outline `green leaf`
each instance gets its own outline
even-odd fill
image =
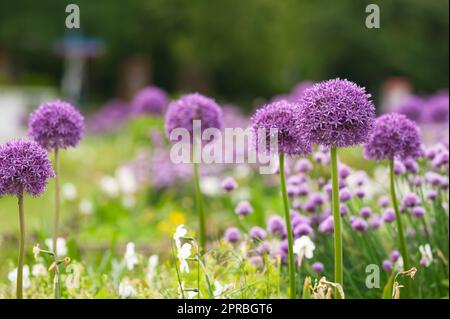
[[[392,299],[392,293],[394,277],[394,273],[391,273],[391,274],[385,286],[384,286],[381,298],[384,299]]]

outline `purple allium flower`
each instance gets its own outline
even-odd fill
[[[166,113],[165,120],[166,131],[169,137],[172,131],[177,128],[184,128],[193,136],[193,121],[197,120],[201,121],[201,133],[208,128],[215,128],[220,129],[222,126],[222,111],[219,105],[212,99],[197,93],[192,93],[181,96],[178,100],[171,102]]]
[[[301,133],[299,129],[298,111],[299,105],[282,100],[268,104],[257,110],[251,119],[252,127],[255,137],[256,148],[259,149],[259,144],[265,141],[266,145],[263,145],[265,151],[269,151],[270,149],[271,134],[270,129],[278,129],[278,152],[279,152],[289,155],[307,155],[312,152],[312,146]],[[259,132],[262,128],[266,132]],[[266,135],[261,136],[261,133]]]
[[[230,192],[237,188],[237,183],[234,178],[229,176],[224,179],[221,184],[222,188],[227,192]]]
[[[291,215],[291,225],[293,229],[300,224],[306,224],[311,225],[311,218],[309,217],[298,214],[297,214],[294,216]]]
[[[380,228],[382,224],[382,218],[378,215],[374,214],[370,220],[369,224],[371,228],[375,230]]]
[[[74,106],[67,102],[57,100],[44,103],[31,113],[28,122],[28,132],[31,138],[47,150],[56,149],[56,148],[63,149],[76,146],[79,142],[81,140],[84,128],[84,118]]]
[[[253,211],[253,209],[251,205],[248,201],[240,201],[236,207],[234,212],[240,216],[246,216],[252,213]]]
[[[307,159],[301,159],[296,163],[295,168],[298,172],[305,173],[309,172],[312,168],[312,166],[311,162]]]
[[[396,219],[395,212],[392,208],[387,208],[384,213],[383,216],[383,221],[386,223],[390,223],[394,221]]]
[[[357,217],[355,217],[351,223],[352,228],[356,231],[364,232],[368,229],[368,225],[366,221],[364,219]]]
[[[369,207],[364,207],[360,209],[360,215],[362,218],[367,219],[371,216],[372,212],[371,208]]]
[[[314,262],[316,263],[313,263],[311,267],[312,267],[313,272],[317,273],[318,274],[323,272],[324,271],[324,267],[323,263],[319,262]]]
[[[299,174],[290,176],[289,177],[287,180],[287,183],[292,185],[296,185],[296,186],[306,182],[306,180],[305,176],[301,174]]]
[[[420,131],[416,124],[403,115],[397,114],[387,114],[381,116],[376,120],[374,129],[372,131],[367,142],[364,146],[364,153],[367,158],[378,160],[400,158],[398,159],[417,158],[422,154],[421,145]]]
[[[416,96],[410,96],[405,99],[401,102],[399,104],[396,109],[397,113],[402,114],[409,118],[409,119],[418,123],[422,122],[424,119],[423,113],[424,109],[425,103],[424,99],[421,98]]]
[[[257,248],[257,252],[262,255],[265,254],[270,254],[271,250],[269,243],[265,242],[263,242],[259,244]]]
[[[346,202],[350,200],[352,196],[350,191],[346,188],[342,189],[339,195],[339,198],[342,203]]]
[[[362,189],[357,189],[355,194],[358,198],[363,199],[366,195],[365,191]]]
[[[294,228],[293,233],[295,238],[299,238],[300,236],[309,235],[311,234],[313,230],[312,229],[310,225],[305,223],[301,223]]]
[[[449,123],[449,95],[448,91],[445,92],[440,92],[430,98],[426,101],[426,105],[424,107],[426,111],[427,121],[431,123]]]
[[[0,145],[0,197],[4,195],[20,196],[26,193],[34,196],[38,196],[44,192],[49,178],[54,177],[54,174],[50,160],[49,160],[47,151],[35,142],[26,140],[13,140]]]
[[[397,250],[392,250],[390,254],[390,258],[393,262],[397,262],[401,255],[399,251]]]
[[[284,236],[286,231],[286,227],[283,220],[280,216],[274,215],[270,217],[267,223],[268,229],[269,232],[274,235],[278,235],[281,237],[283,237]]]
[[[425,174],[425,178],[428,183],[434,186],[438,186],[440,185],[442,176],[439,174],[431,171],[426,173]]]
[[[389,272],[393,270],[393,266],[391,261],[387,259],[383,261],[382,266],[382,267],[385,271]]]
[[[126,103],[120,100],[116,99],[106,103],[100,110],[88,118],[86,128],[88,132],[93,133],[103,133],[113,131],[120,129],[122,125],[128,121],[131,116],[132,111],[130,106]]]
[[[406,169],[411,173],[415,174],[419,173],[420,169],[418,164],[415,160],[411,158],[408,158],[403,160],[403,164],[404,164]]]
[[[292,197],[298,196],[299,192],[299,187],[296,185],[295,185],[289,184],[291,185],[287,185],[286,190],[287,194],[289,198],[294,198]]]
[[[309,188],[308,184],[304,183],[304,184],[299,185],[298,191],[298,195],[301,196],[307,196],[309,193]]]
[[[426,196],[429,200],[434,201],[437,197],[438,194],[437,191],[433,190],[429,190],[426,195]]]
[[[227,229],[224,236],[225,240],[231,243],[235,243],[239,241],[241,239],[241,235],[240,231],[236,228],[235,227],[231,227]]]
[[[346,165],[341,163],[340,165],[339,163],[339,174],[340,178],[344,179],[348,177],[351,173],[351,169]]]
[[[323,195],[320,193],[314,193],[310,195],[310,200],[314,202],[317,206],[321,206],[325,203],[325,199]]]
[[[432,162],[433,167],[438,168],[448,165],[449,161],[449,154],[448,150],[444,150],[436,155]]]
[[[324,185],[324,190],[331,198],[332,192],[332,184],[330,183],[326,183],[328,184]]]
[[[406,173],[406,168],[404,164],[400,161],[396,160],[394,162],[394,173],[397,175],[402,175]]]
[[[312,143],[326,146],[347,147],[360,144],[366,141],[368,134],[372,128],[375,115],[375,109],[370,94],[366,93],[365,89],[347,80],[333,79],[316,84],[305,92],[301,101],[300,117],[302,134]]]
[[[304,204],[303,209],[304,210],[308,212],[312,213],[316,211],[317,206],[315,202],[311,200],[309,200]]]
[[[320,152],[314,152],[313,154],[313,158],[316,163],[324,165],[328,165],[330,161],[330,156],[328,153],[324,153],[319,151]]]
[[[334,225],[333,218],[332,216],[328,216],[325,220],[320,223],[319,227],[319,231],[322,233],[333,233],[334,231]]]
[[[422,218],[425,214],[426,213],[425,209],[421,206],[416,206],[412,208],[411,213],[414,217],[418,218]]]
[[[389,206],[390,202],[390,201],[389,197],[385,196],[383,196],[379,198],[378,202],[379,206],[383,208],[387,208]]]
[[[155,87],[146,87],[139,91],[133,99],[132,104],[133,112],[139,114],[149,114],[160,115],[164,113],[164,109],[168,102],[168,97],[166,93],[162,89]]]
[[[403,205],[406,207],[413,207],[418,205],[422,202],[421,201],[416,194],[409,192],[411,193],[406,193],[403,198]]]
[[[348,214],[348,210],[346,205],[342,204],[340,206],[340,215],[343,216],[347,215]]]
[[[314,84],[313,82],[309,81],[304,81],[299,83],[294,87],[289,96],[289,100],[292,101],[297,101],[302,98],[307,89],[311,88]]]
[[[266,238],[267,234],[265,230],[260,227],[256,226],[255,226],[250,229],[249,234],[250,238],[258,240],[262,240]]]

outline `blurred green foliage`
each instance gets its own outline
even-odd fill
[[[289,90],[297,82],[305,79],[318,80],[334,77],[345,77],[366,86],[376,94],[382,80],[389,76],[407,76],[419,92],[429,92],[448,86],[448,0],[401,0],[391,1],[267,0],[129,0],[125,1],[95,0],[51,1],[20,0],[16,1],[2,1],[0,5],[0,48],[9,50],[20,76],[18,81],[25,81],[29,73],[44,74],[47,82],[58,85],[64,63],[50,51],[54,40],[68,32],[64,27],[65,7],[69,2],[79,4],[81,13],[81,34],[103,38],[107,49],[106,54],[89,67],[89,90],[102,98],[114,96],[117,87],[118,67],[127,57],[138,55],[146,58],[152,65],[154,82],[172,92],[181,89],[195,89],[195,83],[192,88],[180,87],[179,79],[182,74],[193,70],[201,75],[208,84],[209,93],[222,98],[247,101],[258,96],[268,97]],[[378,3],[381,13],[381,29],[369,29],[365,28],[366,6],[370,3]]]

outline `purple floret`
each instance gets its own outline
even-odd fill
[[[260,227],[256,226],[255,226],[250,229],[249,234],[250,238],[258,240],[262,240],[266,238],[267,234],[265,230]]]
[[[28,122],[28,132],[30,137],[44,148],[48,150],[57,149],[63,149],[76,146],[82,138],[84,127],[84,119],[77,109],[69,103],[59,100],[44,103],[31,113]]]
[[[137,114],[149,114],[160,115],[164,113],[164,109],[168,102],[168,97],[165,91],[159,88],[155,87],[146,87],[138,92],[134,98],[132,104],[133,112]]]
[[[252,213],[253,211],[253,209],[251,205],[248,201],[243,201],[239,202],[235,209],[235,213],[239,215],[240,216],[246,216]]]
[[[227,229],[224,236],[225,240],[231,243],[235,243],[239,241],[241,239],[241,235],[240,231],[236,228],[235,227],[231,227]]]
[[[51,163],[48,157],[48,152],[35,142],[26,140],[13,140],[0,145],[0,197],[4,195],[20,196],[26,193],[35,196],[41,195],[45,190],[49,178],[55,177]]]
[[[313,263],[311,267],[312,267],[313,272],[317,273],[318,274],[323,272],[324,271],[324,267],[323,263],[319,262],[314,262],[316,263]]]

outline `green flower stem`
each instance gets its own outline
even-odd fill
[[[296,297],[295,267],[293,247],[294,243],[290,216],[290,212],[287,193],[286,188],[285,169],[284,158],[284,153],[279,153],[279,165],[281,188],[284,208],[286,224],[287,231],[288,247],[288,264],[289,270],[290,290],[289,294],[291,299],[295,299]]]
[[[194,161],[193,165],[194,167],[194,181],[195,185],[196,199],[197,209],[199,217],[199,231],[200,239],[199,237],[200,247],[200,255],[203,255],[205,251],[206,241],[206,235],[205,216],[203,204],[203,199],[200,186],[199,165]]]
[[[54,254],[54,260],[56,263],[57,257],[57,245],[58,231],[60,212],[60,174],[59,153],[58,148],[55,148],[54,153],[54,159],[55,181],[55,208],[53,228],[52,247]],[[60,299],[61,292],[60,277],[59,270],[58,268],[55,274],[56,277],[54,283],[54,289],[55,299]],[[55,267],[59,267],[58,265]]]
[[[18,196],[19,216],[19,226],[20,230],[19,247],[19,254],[17,271],[16,294],[17,299],[23,299],[23,269],[24,257],[25,235],[25,223],[24,216],[23,197],[23,193]]]
[[[398,232],[398,237],[400,244],[400,250],[403,260],[403,267],[405,271],[410,269],[410,260],[407,248],[401,216],[398,206],[395,188],[395,180],[394,165],[394,161],[390,159],[390,188],[392,204],[394,208],[395,213]],[[410,298],[410,278],[406,276],[404,286],[405,286],[404,293],[405,298]]]
[[[334,282],[340,284],[343,288],[343,257],[342,238],[341,217],[340,213],[339,190],[338,172],[337,157],[337,148],[331,146],[331,164],[332,186],[332,206],[334,226],[334,253],[335,271],[335,275]],[[335,289],[336,297],[340,294]]]

